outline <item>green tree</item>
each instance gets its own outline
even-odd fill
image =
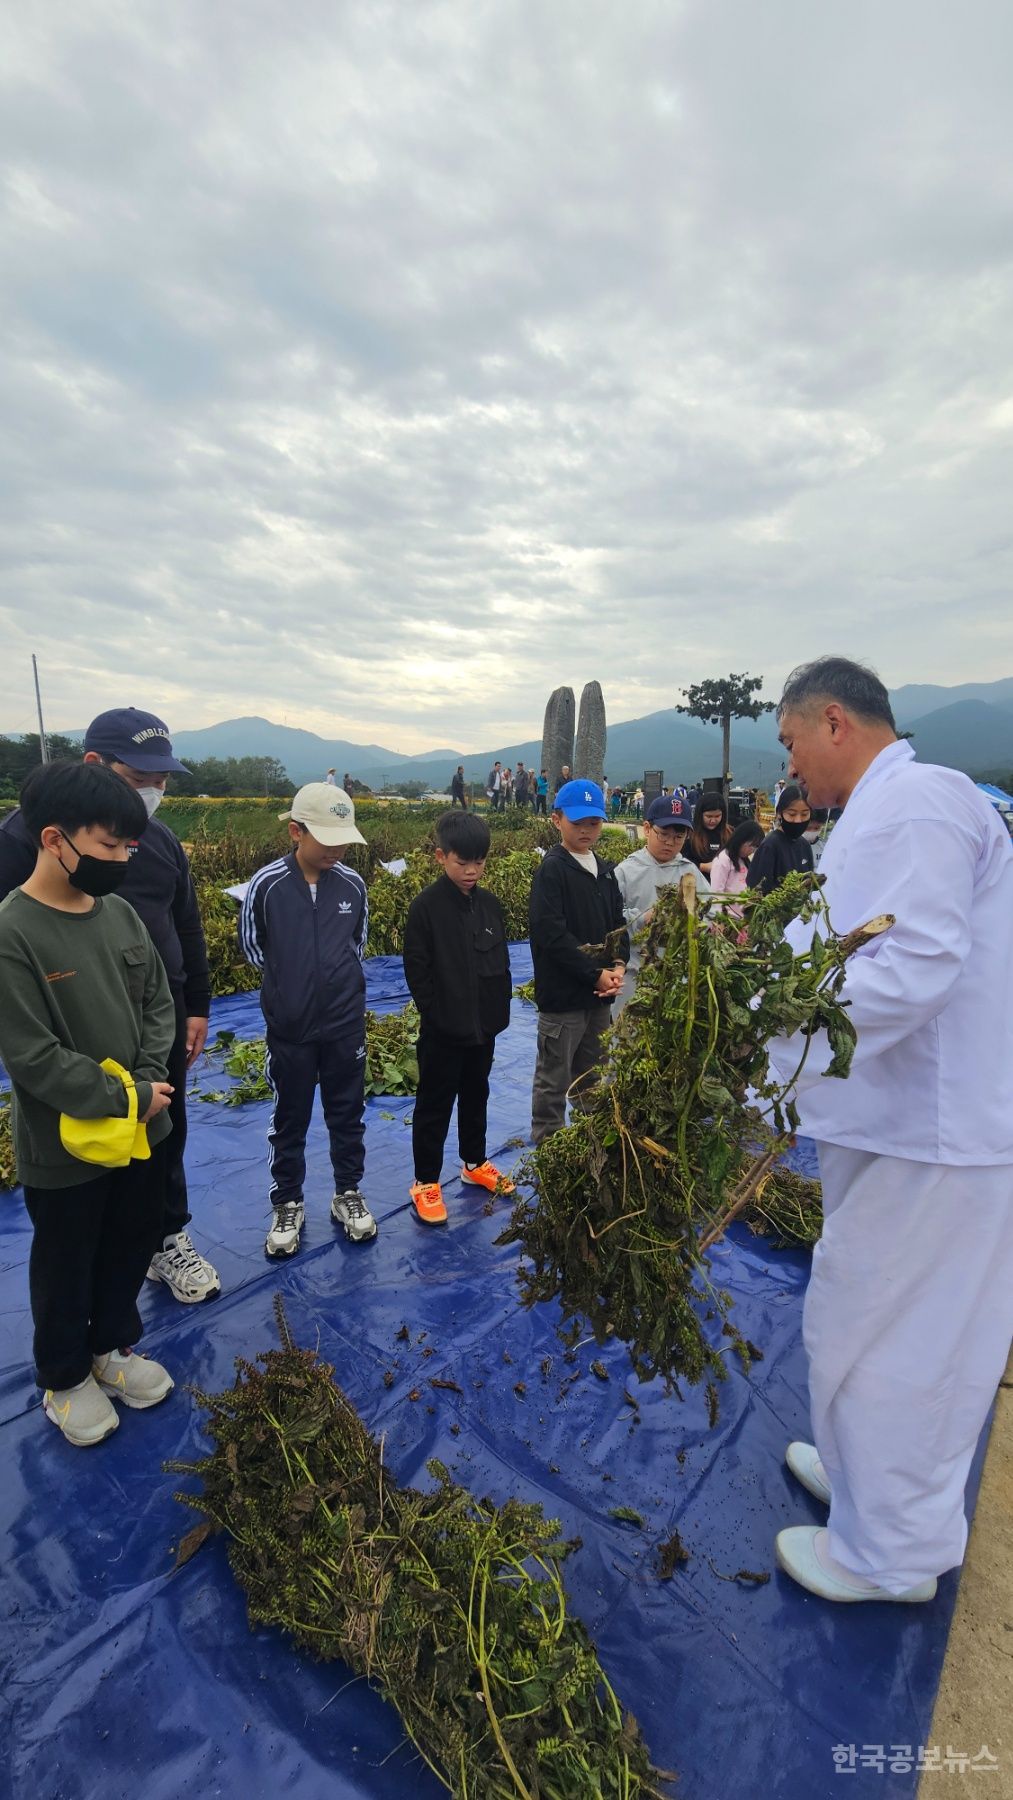
[[[705,723],[720,724],[722,731],[722,791],[727,798],[729,780],[730,734],[732,718],[756,718],[774,709],[774,703],[759,701],[753,697],[762,687],[764,678],[732,673],[723,678],[707,680],[680,690],[686,695],[686,704],[677,704],[675,710],[693,717]]]

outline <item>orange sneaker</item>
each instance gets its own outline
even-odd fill
[[[426,1225],[440,1225],[446,1223],[448,1216],[446,1207],[443,1201],[441,1185],[437,1183],[423,1183],[416,1181],[410,1187],[410,1196],[418,1217]]]
[[[478,1185],[490,1193],[509,1194],[515,1192],[515,1185],[506,1177],[488,1160],[474,1168],[462,1167],[460,1179],[464,1182]]]

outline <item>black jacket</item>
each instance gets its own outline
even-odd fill
[[[499,900],[479,886],[465,896],[445,874],[412,901],[406,919],[403,956],[406,981],[420,1013],[423,1028],[455,1042],[473,1044],[484,1042],[504,1030],[509,1022],[512,987],[504,917]]]
[[[367,890],[361,876],[340,864],[319,873],[315,900],[293,852],[259,870],[249,883],[242,907],[239,930],[241,950],[248,961],[263,972],[261,1003],[266,1025],[281,1038],[294,1043],[318,1043],[354,1030],[361,1034],[365,1008],[365,980],[362,965],[368,922]]]
[[[560,1012],[583,1010],[594,1004],[610,1005],[612,1001],[593,994],[602,968],[581,950],[581,944],[601,944],[610,930],[623,930],[617,957],[627,962],[630,954],[629,936],[626,932],[622,896],[612,867],[596,856],[597,874],[591,876],[560,843],[548,851],[533,879],[529,907],[529,931],[534,970],[536,1004],[541,1011]]]
[[[765,838],[763,842],[756,850],[749,864],[746,884],[749,889],[759,888],[763,894],[770,894],[784,879],[786,875],[794,871],[813,872],[814,862],[812,846],[802,837],[790,841],[780,829],[775,828]]]
[[[174,994],[182,996],[187,1016],[208,1017],[210,1010],[210,983],[205,940],[187,856],[178,838],[169,827],[152,817],[140,839],[130,846],[129,869],[117,893],[134,908],[155,944]],[[36,865],[37,854],[18,808],[0,825],[0,899],[24,883]]]
[[[464,777],[456,773],[452,776],[451,789],[451,793],[452,799],[457,799],[463,802],[466,798]]]

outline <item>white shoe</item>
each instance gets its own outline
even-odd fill
[[[364,1198],[357,1188],[334,1194],[331,1205],[331,1219],[343,1226],[347,1237],[354,1242],[370,1240],[377,1235],[376,1221],[370,1212]]]
[[[300,1247],[300,1239],[305,1217],[302,1201],[276,1205],[273,1210],[273,1222],[265,1242],[265,1254],[270,1258],[285,1258],[294,1255]]]
[[[164,1282],[175,1299],[184,1304],[199,1303],[219,1293],[221,1285],[219,1276],[211,1264],[199,1254],[186,1231],[182,1230],[165,1238],[162,1248],[153,1255],[147,1273],[149,1279]]]
[[[119,1416],[90,1373],[82,1382],[67,1390],[46,1390],[44,1396],[44,1410],[48,1418],[59,1428],[70,1443],[80,1447],[87,1447],[101,1442],[119,1427]]]
[[[799,1482],[812,1496],[826,1505],[831,1504],[831,1489],[828,1477],[814,1445],[800,1441],[793,1441],[788,1446],[785,1457],[786,1465]]]
[[[930,1601],[936,1595],[937,1583],[935,1576],[900,1593],[893,1593],[848,1570],[829,1553],[829,1532],[825,1528],[799,1526],[781,1530],[776,1537],[776,1559],[782,1569],[809,1592],[833,1601],[851,1603],[872,1601],[918,1603]]]
[[[162,1365],[130,1349],[123,1351],[115,1350],[96,1358],[93,1364],[93,1374],[100,1387],[130,1408],[145,1409],[153,1406],[165,1399],[174,1387],[173,1379]]]

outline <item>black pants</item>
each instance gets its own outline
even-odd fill
[[[114,1349],[132,1347],[143,1334],[136,1303],[152,1253],[161,1239],[167,1140],[153,1148],[150,1161],[132,1161],[125,1169],[99,1171],[94,1178],[73,1187],[56,1189],[24,1188],[25,1202],[34,1230],[28,1267],[37,1383],[43,1388],[66,1389],[80,1384],[90,1372],[93,1359]]]
[[[267,1031],[266,1074],[276,1097],[269,1134],[270,1200],[272,1207],[302,1200],[305,1175],[305,1142],[318,1085],[329,1138],[336,1192],[358,1188],[364,1169],[365,1025],[361,1021],[338,1039],[296,1044]]]
[[[420,1078],[413,1115],[412,1133],[415,1176],[419,1182],[432,1183],[440,1181],[445,1144],[455,1103],[458,1111],[458,1143],[462,1162],[479,1163],[485,1161],[489,1077],[496,1043],[492,1037],[477,1044],[463,1044],[422,1030],[417,1045]]]
[[[184,1165],[184,1154],[187,1137],[186,1091],[188,1080],[186,1042],[186,1007],[182,995],[174,992],[176,1012],[176,1035],[169,1054],[167,1079],[173,1086],[174,1092],[168,1109],[172,1123],[172,1132],[166,1143],[164,1195],[164,1212],[161,1237],[180,1232],[191,1219]]]
[[[536,815],[547,816],[547,795],[539,793],[535,796],[534,809]]]

